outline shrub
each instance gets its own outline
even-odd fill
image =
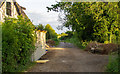
[[[2,70],[2,30],[1,21],[0,23],[0,74],[1,74]]]
[[[54,41],[50,39],[49,40],[48,39],[46,43],[50,46],[55,46],[55,41]]]
[[[95,41],[91,42],[86,46],[86,50],[89,51],[96,53],[107,54],[111,53],[112,52],[117,51],[118,45],[116,44],[111,43],[107,44],[95,42],[93,42]]]
[[[55,46],[59,45],[59,39],[55,38],[51,39],[54,41],[55,41]]]
[[[31,60],[31,55],[35,49],[35,44],[33,26],[31,22],[29,21],[31,20],[25,19],[21,16],[19,16],[18,19],[9,18],[5,18],[5,22],[2,25],[2,71],[5,72],[14,72],[18,70],[20,68],[18,67],[24,66],[30,62]]]
[[[70,38],[65,39],[65,42],[72,43],[76,46],[82,49],[84,49],[86,46],[88,42],[87,41],[83,42],[84,41],[79,41],[79,39],[77,37],[73,36]]]

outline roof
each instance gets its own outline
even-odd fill
[[[43,30],[36,30],[39,32],[47,33],[47,31]]]
[[[17,0],[13,0],[15,6],[17,11],[18,15],[21,15],[25,18],[29,20],[30,20],[23,10],[26,10],[26,8],[19,5],[16,1]],[[1,8],[3,4],[4,4],[6,0],[0,0],[0,8]],[[31,23],[33,24],[32,21]]]
[[[4,3],[5,0],[0,0],[0,9],[1,7]]]
[[[17,11],[18,15],[22,15],[24,17],[28,18],[24,11],[22,10],[26,10],[26,8],[19,5],[16,1],[17,0],[13,0],[15,6]],[[1,8],[3,4],[4,4],[6,0],[0,0],[0,8]]]
[[[21,15],[22,13],[23,17],[27,17],[28,18],[24,11],[23,10],[27,9],[21,6],[16,2],[14,2],[14,4],[19,15]]]

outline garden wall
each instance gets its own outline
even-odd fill
[[[46,39],[46,31],[39,31],[41,30],[35,32],[36,34],[37,40],[36,41],[36,45],[35,43],[36,48],[35,52],[34,52],[32,57],[32,61],[36,61],[37,60],[46,53],[46,47],[45,49]]]

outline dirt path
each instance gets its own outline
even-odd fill
[[[91,54],[91,53],[78,49],[80,48],[75,48],[74,45],[73,45],[69,43],[65,43],[61,42],[59,46],[56,48],[51,48],[47,49],[50,51],[43,57],[42,58],[42,59],[46,59],[50,60],[50,61],[44,64],[36,64],[35,66],[28,70],[28,72],[103,72],[105,70],[105,66],[108,62],[108,56],[106,55]],[[65,48],[66,47],[68,48]]]

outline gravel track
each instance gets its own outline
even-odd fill
[[[48,48],[48,53],[41,58],[42,59],[46,59],[50,60],[50,61],[44,64],[37,64],[28,70],[28,72],[104,72],[105,70],[105,66],[107,65],[108,61],[108,55],[93,54],[82,50],[76,47],[70,43],[68,43],[60,42],[59,46],[57,47],[52,48]]]

